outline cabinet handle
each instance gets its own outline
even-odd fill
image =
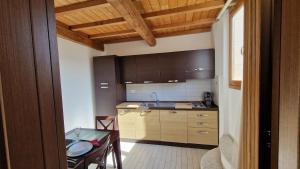
[[[124,111],[119,113],[119,115],[124,115],[128,113],[129,111],[130,110],[126,109]]]
[[[201,126],[208,125],[208,123],[200,122],[196,123]]]
[[[110,83],[104,82],[102,83],[99,84],[101,85],[108,85]]]
[[[209,132],[207,131],[197,131],[198,134],[209,134]]]
[[[179,81],[177,80],[168,80],[169,83],[177,83]]]
[[[148,114],[146,113],[151,113],[153,111],[149,110],[144,110],[146,111],[140,112],[140,116],[146,116]]]
[[[204,114],[197,114],[197,117],[208,117],[210,115]]]
[[[145,84],[152,83],[154,82],[152,81],[144,81]]]
[[[108,89],[108,86],[102,86],[99,88],[104,89]]]
[[[170,111],[170,113],[174,114],[178,113],[175,111]]]
[[[126,84],[132,84],[134,82],[128,81],[126,82],[124,83]]]

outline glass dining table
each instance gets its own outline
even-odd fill
[[[98,147],[101,147],[101,145],[110,135],[110,144],[113,146],[117,164],[117,169],[122,169],[121,153],[119,131],[109,131],[105,130],[105,131],[101,130],[82,128],[75,128],[65,134],[66,142],[66,147],[67,149],[74,144],[79,141],[87,141],[98,145],[93,147],[93,149],[89,152],[85,154],[78,157],[67,157],[68,159],[68,168],[71,169],[88,169],[89,164],[90,165],[87,161],[94,161],[89,159],[94,158],[93,154],[98,151],[97,150]],[[76,165],[69,165],[71,160],[72,162],[76,161]],[[97,156],[94,157],[97,158]]]

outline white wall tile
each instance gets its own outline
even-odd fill
[[[203,91],[204,92],[210,92],[212,91],[211,86],[212,80],[207,79],[209,80],[189,80],[185,83],[170,83],[148,84],[128,84],[127,87],[127,101],[151,101],[155,100],[151,97],[151,92],[156,92],[160,101],[198,101],[202,100]]]

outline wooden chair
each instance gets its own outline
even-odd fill
[[[106,164],[107,156],[109,152],[110,146],[110,136],[108,136],[107,139],[106,139],[100,143],[101,145],[101,146],[93,150],[91,154],[87,157],[69,158],[68,156],[67,160],[68,164],[68,169],[88,169],[90,164],[95,164],[97,165],[96,169],[106,169]]]
[[[110,131],[115,131],[116,129],[116,117],[114,116],[96,116],[95,121],[95,127],[97,130]],[[111,143],[108,150],[108,154],[111,153],[112,153],[113,167],[116,168],[115,156],[115,152]]]

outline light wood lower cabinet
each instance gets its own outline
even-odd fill
[[[200,111],[166,110],[156,110],[138,111],[135,109],[118,109],[118,119],[120,131],[120,137],[122,138],[142,140],[161,141],[167,142],[184,143],[198,144],[211,145],[218,145],[218,111]]]
[[[187,111],[177,110],[160,110],[160,121],[163,122],[185,122],[186,124],[187,120]]]
[[[165,122],[161,122],[161,141],[174,142],[183,143],[187,143],[187,124],[185,123]]]
[[[145,111],[142,111],[137,114],[136,129],[136,139],[141,140],[151,140],[155,141],[160,140],[161,130],[159,116],[159,110],[149,110]]]
[[[187,143],[187,113],[186,111],[170,110],[160,110],[160,114],[161,132],[161,141],[174,142],[183,143]]]
[[[119,109],[118,112],[118,121],[120,133],[120,137],[123,138],[132,139],[136,139],[136,124],[137,116],[138,112],[134,109],[133,110],[129,109]]]
[[[196,144],[213,145],[218,145],[218,131],[217,129],[203,128],[189,128],[188,131],[188,142],[191,143]]]
[[[161,127],[159,122],[152,122],[138,121],[136,127],[136,139],[141,140],[151,140],[155,141],[160,140],[161,132]]]

